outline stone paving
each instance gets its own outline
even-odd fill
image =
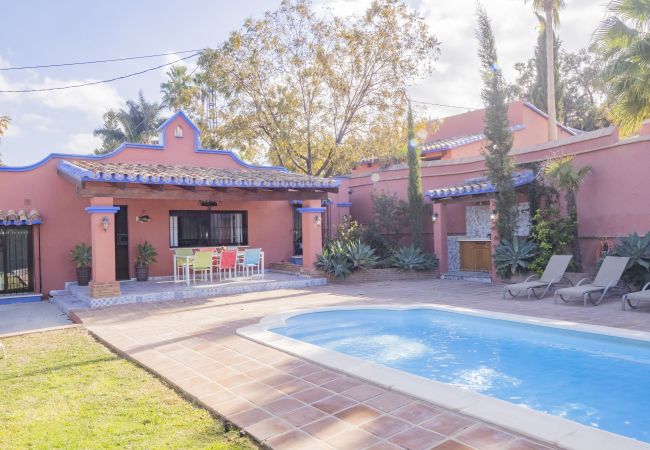
[[[526,450],[555,448],[532,441],[514,433],[330,370],[235,335],[235,329],[257,322],[267,315],[298,308],[358,304],[400,303],[405,304],[436,303],[650,331],[650,305],[635,311],[621,311],[619,298],[610,299],[598,307],[584,307],[579,304],[553,304],[552,298],[535,301],[500,299],[502,286],[439,280],[423,280],[376,283],[332,285],[303,289],[281,290],[209,299],[124,305],[98,309],[77,311],[77,315],[98,338],[158,374],[193,399],[243,430],[265,446],[278,449],[337,449],[486,450],[493,449]]]

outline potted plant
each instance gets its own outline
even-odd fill
[[[91,270],[92,254],[91,247],[83,243],[76,245],[70,253],[71,260],[76,266],[77,281],[79,286],[87,286],[91,277]]]
[[[157,262],[156,257],[158,255],[154,246],[146,241],[144,243],[137,246],[137,251],[135,271],[137,281],[147,281],[149,277],[149,266],[153,263]]]

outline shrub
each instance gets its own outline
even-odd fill
[[[407,203],[399,199],[396,194],[390,194],[383,191],[377,195],[374,191],[371,195],[373,206],[373,217],[369,222],[362,239],[373,248],[374,248],[380,257],[385,258],[389,257],[397,247],[400,238],[408,222],[408,207]]]
[[[323,250],[322,254],[317,256],[316,267],[325,272],[338,278],[345,278],[352,272],[352,264],[348,257],[345,245],[339,241],[331,241]]]
[[[538,253],[529,264],[528,269],[541,275],[551,257],[556,254],[565,254],[570,251],[570,247],[574,234],[576,223],[571,217],[563,218],[561,217],[558,209],[554,207],[549,207],[542,209],[538,209],[533,216],[530,231],[530,237],[537,247]]]
[[[537,249],[534,242],[521,238],[515,237],[512,241],[504,240],[500,243],[495,252],[494,259],[497,272],[502,278],[507,278],[519,272],[523,272],[527,270],[531,261],[537,255]]]
[[[364,234],[364,230],[362,226],[354,219],[349,215],[345,215],[341,224],[338,225],[334,239],[337,241],[341,241],[345,243],[349,243],[358,241],[362,240]]]
[[[433,270],[437,265],[437,259],[435,255],[429,254],[412,245],[407,247],[401,247],[394,252],[391,259],[393,267],[395,267],[401,270],[416,271]]]
[[[351,265],[351,270],[363,270],[375,267],[378,260],[374,250],[368,245],[358,240],[355,242],[348,242],[345,247],[346,255]]]
[[[622,256],[630,258],[623,276],[624,281],[636,287],[640,287],[650,280],[650,232],[641,237],[635,232],[626,237],[619,239],[616,243],[613,253],[616,256]]]
[[[90,267],[92,260],[92,254],[91,247],[84,243],[76,245],[70,253],[70,257],[72,262],[79,268]]]
[[[137,247],[136,264],[139,266],[144,266],[148,267],[152,264],[157,262],[156,258],[158,254],[154,246],[146,241],[142,244],[138,244]]]

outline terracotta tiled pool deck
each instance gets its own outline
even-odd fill
[[[372,449],[451,450],[492,449],[525,450],[556,448],[535,442],[517,434],[333,371],[235,335],[238,328],[258,322],[262,317],[291,309],[325,306],[398,303],[402,304],[435,303],[640,330],[650,331],[650,304],[635,311],[622,311],[619,298],[608,299],[598,307],[583,307],[580,303],[554,305],[551,297],[539,301],[501,300],[501,286],[438,280],[423,280],[379,283],[331,285],[298,290],[280,290],[215,298],[117,306],[101,309],[77,311],[77,315],[96,336],[170,382],[200,403],[243,430],[265,446],[277,449]]]

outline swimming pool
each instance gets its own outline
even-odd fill
[[[548,327],[427,308],[412,309],[360,309],[324,311],[294,315],[284,319],[284,326],[275,326],[268,331],[331,350],[492,397],[646,442],[650,442],[650,342]]]

